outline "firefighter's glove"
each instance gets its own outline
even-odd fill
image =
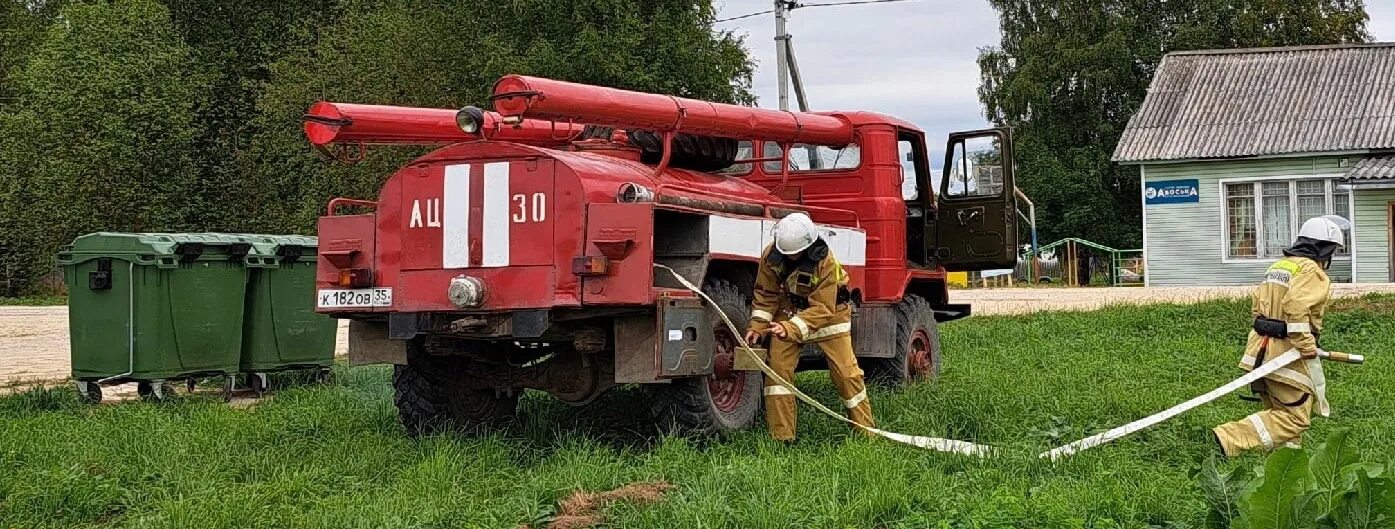
[[[1301,358],[1306,359],[1311,359],[1318,358],[1318,350],[1316,348],[1309,350],[1304,350],[1300,349]]]

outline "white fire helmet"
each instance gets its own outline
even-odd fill
[[[1351,228],[1351,223],[1342,217],[1335,215],[1325,215],[1309,219],[1303,223],[1298,233],[1298,237],[1304,237],[1316,240],[1333,242],[1341,246],[1345,246],[1343,231]]]
[[[784,255],[791,255],[803,251],[813,244],[818,238],[817,228],[811,219],[805,213],[793,213],[784,217],[777,222],[774,228],[775,248]]]

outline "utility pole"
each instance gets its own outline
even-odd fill
[[[778,92],[779,106],[780,110],[789,111],[788,83],[789,85],[788,42],[789,37],[786,30],[787,15],[790,2],[786,0],[774,0],[775,26],[775,38],[779,88]]]
[[[779,108],[783,111],[789,111],[789,85],[792,77],[800,112],[809,112],[809,107],[792,44],[792,36],[788,34],[786,26],[789,11],[799,6],[795,0],[775,0],[776,32],[775,36],[779,85]],[[819,158],[816,146],[805,146],[810,169],[823,169],[823,161]]]

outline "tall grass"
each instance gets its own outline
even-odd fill
[[[61,306],[67,304],[67,296],[48,295],[50,296],[5,297],[0,297],[0,306]]]
[[[678,487],[663,502],[640,506],[618,504],[610,510],[612,527],[783,528],[787,527],[968,528],[1019,527],[1202,527],[1206,506],[1192,474],[1215,449],[1208,428],[1253,412],[1252,404],[1228,397],[1152,430],[1050,465],[1030,454],[1157,411],[1232,379],[1247,324],[1247,307],[1234,301],[1182,306],[1121,307],[1095,312],[970,319],[944,326],[945,367],[938,381],[901,391],[875,390],[871,399],[881,427],[895,431],[966,439],[1006,447],[1007,456],[985,461],[930,452],[851,435],[845,427],[801,408],[799,422],[801,444],[784,448],[758,430],[709,443],[653,436],[642,418],[643,391],[615,391],[589,407],[574,409],[537,394],[524,399],[521,422],[504,432],[477,438],[405,439],[395,423],[387,368],[339,368],[337,385],[292,387],[249,409],[233,409],[207,396],[161,404],[79,405],[70,389],[38,389],[0,399],[0,529],[57,527],[510,528],[548,515],[558,499],[574,489],[609,489],[632,481],[664,478]],[[1313,440],[1335,426],[1348,426],[1366,461],[1395,462],[1395,295],[1341,301],[1329,318],[1324,347],[1369,355],[1368,365],[1328,367],[1333,418],[1315,420]],[[824,373],[802,374],[798,383],[826,402],[838,399]],[[1224,464],[1254,466],[1258,454]]]

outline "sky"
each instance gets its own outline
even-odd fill
[[[988,125],[976,93],[979,77],[976,61],[979,48],[998,44],[999,36],[997,13],[983,0],[907,0],[887,3],[803,8],[791,12],[788,26],[812,110],[871,110],[911,121],[925,130],[935,166],[942,163],[945,138],[949,132],[982,128]],[[753,84],[761,107],[778,108],[773,14],[766,14],[717,24],[742,36],[758,64]],[[1368,28],[1377,41],[1395,41],[1395,0],[1367,0],[1367,11],[1371,18]],[[717,0],[719,20],[771,9],[774,0]],[[790,107],[798,109],[791,89]],[[810,4],[837,0],[805,0]]]

